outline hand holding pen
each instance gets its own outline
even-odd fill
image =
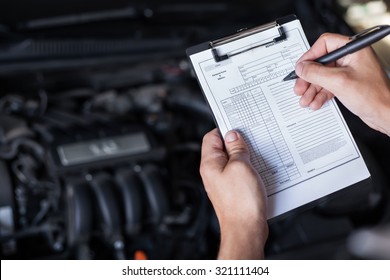
[[[321,108],[323,104],[334,96],[353,113],[360,117],[367,125],[390,136],[390,82],[375,53],[371,47],[362,47],[360,51],[356,51],[346,56],[342,56],[326,66],[315,60],[321,57],[325,57],[330,54],[351,42],[351,38],[336,34],[327,33],[321,36],[313,45],[298,61],[296,65],[296,74],[300,77],[296,81],[294,90],[297,95],[301,96],[300,103],[302,107],[309,107],[315,110]]]
[[[335,61],[347,55],[355,52],[369,46],[374,43],[380,40],[390,34],[390,25],[379,25],[381,26],[376,26],[359,33],[354,36],[350,38],[350,42],[346,43],[345,45],[326,54],[314,60],[316,62],[325,65]],[[283,81],[286,81],[298,78],[294,70],[283,79]]]

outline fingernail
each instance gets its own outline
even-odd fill
[[[300,97],[299,104],[302,108],[307,108],[308,106],[309,105],[305,104],[305,102],[302,97],[301,99]]]
[[[236,141],[238,138],[237,132],[233,131],[230,131],[226,133],[225,137],[225,141],[229,143],[232,142]]]

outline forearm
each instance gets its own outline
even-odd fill
[[[247,224],[241,225],[238,223],[221,228],[221,241],[218,259],[230,260],[247,259],[245,260],[254,259],[264,259],[264,248],[268,235],[268,226],[266,221],[260,221],[255,223],[248,222]]]
[[[380,118],[384,121],[379,122],[377,130],[385,134],[390,137],[390,106],[387,110],[383,110],[382,113],[382,118]]]
[[[379,93],[380,98],[376,99],[374,104],[373,102],[371,108],[372,115],[371,113],[367,119],[363,119],[368,125],[377,130],[389,136],[390,136],[390,82],[388,82],[387,87],[381,86],[383,87],[377,87],[373,86],[372,88]],[[369,100],[368,103],[372,103]]]
[[[381,126],[380,131],[381,131],[390,137],[390,90],[388,90],[388,99],[385,105],[384,103],[380,113],[381,114],[380,119],[382,120],[379,125]]]

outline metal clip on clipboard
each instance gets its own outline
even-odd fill
[[[230,58],[230,57],[252,50],[259,47],[267,45],[271,43],[276,43],[286,39],[286,35],[280,22],[278,20],[274,21],[274,22],[248,29],[243,29],[239,30],[236,34],[231,35],[217,40],[211,41],[209,43],[213,56],[216,62],[220,62]],[[217,47],[230,42],[264,31],[270,29],[274,28],[278,26],[278,35],[271,41],[253,46],[247,48],[243,50],[231,53],[223,54],[219,54],[216,48]]]

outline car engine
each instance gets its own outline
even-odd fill
[[[211,257],[209,238],[202,238],[213,234],[213,215],[198,174],[200,143],[203,134],[213,127],[213,122],[206,104],[195,88],[188,88],[189,78],[187,65],[184,61],[178,62],[167,61],[143,65],[110,73],[97,72],[88,76],[98,87],[78,87],[59,92],[41,90],[37,92],[4,94],[1,99],[1,130],[0,169],[2,181],[1,222],[4,226],[1,231],[2,251],[5,256],[22,257],[46,257],[50,255],[69,258],[132,258],[136,252],[142,252],[149,258],[198,258]]]

